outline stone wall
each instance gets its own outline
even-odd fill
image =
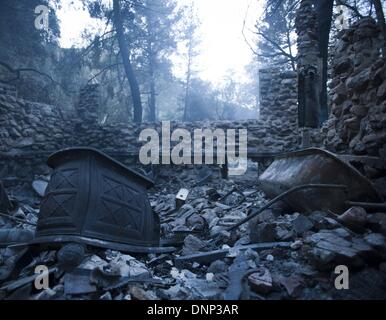
[[[12,96],[16,98],[17,96],[17,92],[16,87],[2,82],[0,80],[0,94],[4,95],[8,95]]]
[[[121,154],[120,160],[128,164],[132,163],[133,157],[128,157],[124,154],[136,154],[143,143],[138,141],[139,133],[146,128],[155,128],[160,134],[161,130],[161,123],[145,123],[141,124],[127,123],[101,124],[97,121],[96,106],[99,102],[98,95],[98,87],[91,85],[81,90],[79,102],[74,113],[68,113],[62,114],[59,108],[15,98],[15,96],[7,94],[0,94],[0,178],[14,176],[28,180],[32,179],[34,175],[48,173],[48,168],[44,166],[45,160],[50,153],[63,148],[78,146],[95,147],[117,157]],[[274,70],[260,72],[262,76],[261,111],[261,119],[256,120],[179,123],[171,122],[171,131],[177,128],[183,128],[191,132],[195,129],[205,128],[210,129],[248,129],[248,147],[263,153],[288,151],[296,148],[298,144],[297,137],[296,112],[296,77],[292,72],[280,73]]]
[[[272,128],[276,133],[274,137],[284,144],[284,149],[294,149],[298,144],[297,103],[297,76],[296,72],[288,71],[279,71],[281,70],[270,68],[272,69],[261,69],[259,72],[260,96],[260,119],[266,126]]]
[[[364,18],[356,23],[349,29],[341,31],[337,42],[332,63],[332,80],[329,85],[332,98],[331,117],[327,125],[327,137],[325,141],[326,147],[337,152],[348,152],[357,155],[365,155],[378,156],[386,159],[386,59],[381,57],[380,51],[382,43],[380,39],[381,34],[374,20],[370,18]]]

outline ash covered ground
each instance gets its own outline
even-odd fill
[[[0,299],[94,299],[119,300],[168,300],[245,299],[260,300],[307,299],[384,299],[386,295],[386,214],[378,212],[369,213],[358,207],[353,207],[339,217],[331,212],[316,211],[308,215],[295,212],[283,203],[278,203],[261,213],[255,218],[232,231],[228,228],[269,201],[256,185],[257,171],[256,165],[252,164],[245,176],[222,179],[219,170],[207,167],[200,170],[196,167],[163,167],[158,173],[155,187],[148,192],[152,209],[159,215],[162,242],[177,249],[173,252],[161,254],[133,254],[74,244],[59,248],[3,246],[0,250]],[[0,217],[1,242],[31,238],[37,222],[41,198],[38,194],[40,184],[35,184],[35,191],[29,183],[12,183],[6,186],[7,193],[17,206],[11,215],[16,219],[26,220],[29,224]],[[49,271],[49,289],[36,289],[36,266],[45,265]],[[176,195],[181,187],[191,191],[185,203],[176,204]],[[349,289],[338,289],[345,286],[341,268],[335,269],[342,265],[347,267],[349,274]]]

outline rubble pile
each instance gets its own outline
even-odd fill
[[[9,246],[9,244],[28,241],[33,234],[38,215],[41,198],[37,192],[32,193],[24,192],[28,197],[17,197],[21,190],[11,186],[6,190],[14,207],[10,213],[11,219],[0,215],[0,299],[94,299],[117,300],[210,299],[314,299],[385,298],[386,291],[386,213],[376,212],[371,213],[355,207],[338,216],[331,212],[317,211],[307,215],[292,210],[283,203],[278,203],[261,213],[249,222],[233,230],[229,228],[268,201],[256,185],[257,172],[252,168],[248,175],[225,181],[216,168],[187,166],[161,167],[156,177],[156,186],[148,191],[152,209],[160,216],[162,244],[175,247],[174,253],[144,254],[121,252],[72,243],[58,247],[32,246]],[[350,290],[337,290],[335,286],[335,268],[340,265],[348,266],[350,273]],[[36,288],[37,266],[47,266],[49,273],[48,288],[41,290]],[[181,187],[190,191],[185,201],[176,201],[176,195]]]

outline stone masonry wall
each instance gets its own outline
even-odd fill
[[[365,155],[376,156],[386,159],[386,59],[381,57],[380,50],[382,43],[380,39],[381,34],[374,20],[370,18],[365,18],[352,25],[351,29],[343,30],[340,34],[336,46],[332,66],[333,78],[330,84],[332,99],[331,117],[326,127],[327,135],[325,142],[326,147],[337,152],[348,152],[357,155]]]
[[[161,123],[144,123],[139,125],[132,123],[119,123],[102,125],[97,122],[94,111],[98,95],[92,92],[92,87],[82,90],[78,107],[73,114],[61,114],[60,109],[52,106],[26,101],[7,94],[0,94],[0,178],[13,176],[29,180],[33,179],[34,174],[40,174],[49,173],[48,169],[44,164],[49,154],[63,148],[78,146],[94,147],[114,156],[114,153],[122,153],[123,157],[117,159],[129,164],[134,158],[124,157],[124,153],[136,154],[143,143],[138,141],[139,133],[146,128],[155,128],[160,134],[161,130]],[[213,130],[217,128],[225,129],[248,129],[248,147],[263,153],[268,152],[282,152],[294,149],[297,145],[296,130],[293,120],[283,125],[283,120],[287,112],[282,113],[274,106],[276,101],[279,105],[286,105],[290,98],[293,87],[292,78],[288,77],[283,80],[284,90],[279,90],[280,82],[275,86],[285,97],[281,99],[270,101],[274,116],[268,116],[270,108],[263,107],[263,118],[257,120],[184,123],[171,122],[171,131],[177,128],[183,128],[191,132],[195,129],[206,128]],[[268,104],[270,98],[266,96],[264,103]]]
[[[280,143],[286,144],[284,149],[289,150],[294,149],[299,144],[298,137],[297,103],[297,72],[289,71],[284,72],[273,68],[269,69],[261,69],[259,72],[260,96],[260,120],[275,131]],[[275,145],[275,140],[271,142]]]

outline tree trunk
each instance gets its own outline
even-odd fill
[[[156,99],[155,76],[155,70],[156,58],[155,53],[153,49],[153,43],[154,37],[153,32],[153,28],[154,23],[153,22],[152,11],[149,10],[146,17],[147,17],[147,51],[149,66],[149,80],[150,86],[149,84],[150,90],[149,105],[149,121],[155,122],[157,117],[156,114]]]
[[[184,110],[183,121],[187,121],[190,117],[189,103],[190,93],[191,72],[192,54],[193,49],[192,46],[192,39],[190,39],[188,53],[188,64],[186,81],[185,96],[185,101]]]
[[[140,92],[138,83],[134,72],[131,64],[129,51],[127,42],[125,38],[122,18],[121,14],[121,10],[119,0],[113,0],[114,22],[117,34],[117,37],[121,55],[126,75],[130,86],[133,104],[134,110],[134,122],[141,123],[142,121],[142,105]]]
[[[378,24],[381,30],[383,37],[383,56],[386,57],[386,31],[385,16],[383,11],[382,4],[380,0],[372,0],[373,3],[376,11],[377,21],[378,19]]]
[[[156,96],[155,81],[154,76],[155,78],[154,71],[154,65],[153,58],[151,55],[150,60],[150,68],[149,66],[150,72],[150,92],[149,111],[149,120],[153,122],[157,121],[156,120]]]
[[[187,121],[190,116],[189,108],[190,84],[190,62],[189,64],[187,76],[185,92],[184,110],[183,121]]]
[[[319,48],[320,56],[322,60],[321,81],[320,99],[321,111],[321,122],[322,122],[328,119],[328,103],[327,88],[328,66],[328,53],[329,37],[331,28],[332,20],[333,8],[334,0],[314,0],[314,4],[316,8],[317,13],[318,27],[318,34]]]

